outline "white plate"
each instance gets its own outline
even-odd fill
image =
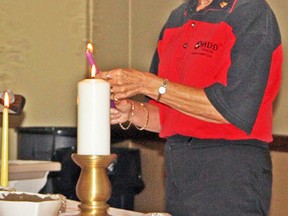
[[[0,207],[0,215],[3,216],[44,216],[42,215],[49,216],[58,216],[60,208],[62,207],[64,202],[66,201],[61,196],[57,195],[46,195],[33,193],[21,192],[9,192],[1,191],[0,194]],[[27,201],[13,201],[3,200],[3,198],[10,194],[14,194],[19,195],[24,194],[28,196],[31,195],[35,196],[35,195],[41,199],[42,198],[49,197],[53,199],[53,200],[37,202]]]

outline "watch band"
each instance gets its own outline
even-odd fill
[[[166,88],[168,81],[168,79],[165,79],[161,85],[158,90],[158,94],[157,101],[159,101],[162,95],[166,93]]]

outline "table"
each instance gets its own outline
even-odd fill
[[[108,210],[108,212],[109,216],[145,216],[145,214],[143,213],[131,211],[120,209],[110,207]],[[66,212],[59,215],[60,216],[79,216],[79,211],[78,206],[80,203],[76,201],[71,200],[67,200],[66,207]]]
[[[57,162],[47,161],[25,160],[13,160],[9,161],[9,186],[10,188],[14,188],[18,191],[23,191],[27,192],[38,193],[41,189],[46,183],[47,181],[47,177],[50,171],[60,171],[61,169],[61,163]]]

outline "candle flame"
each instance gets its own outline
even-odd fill
[[[92,53],[94,49],[92,43],[88,43],[87,46],[87,50],[91,53]]]
[[[4,97],[4,106],[8,108],[9,108],[9,96],[8,92],[5,92]]]
[[[94,63],[91,68],[91,78],[95,78],[96,74],[96,67]]]

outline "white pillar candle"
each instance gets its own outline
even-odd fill
[[[78,82],[78,107],[77,140],[77,153],[81,155],[110,155],[110,84],[104,80],[98,79],[86,79]]]

